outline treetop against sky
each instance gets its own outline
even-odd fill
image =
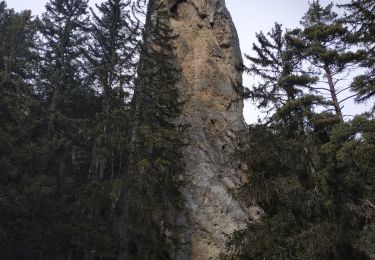
[[[308,8],[308,1],[294,0],[269,0],[265,1],[249,0],[226,0],[226,4],[231,14],[237,29],[243,54],[253,54],[252,45],[256,40],[255,33],[262,31],[266,33],[272,28],[275,22],[282,24],[284,28],[294,28],[299,26],[300,20]],[[39,15],[44,11],[44,7],[48,0],[8,0],[7,3],[9,8],[14,8],[18,11],[26,9],[30,9],[35,15]],[[248,123],[256,122],[258,117],[263,115],[248,101],[245,103],[244,114],[245,118]],[[363,112],[367,109],[366,105],[356,105],[351,100],[346,103],[344,110],[344,114],[353,115]],[[324,6],[332,2],[335,4],[343,4],[349,1],[344,0],[320,0],[321,4]],[[255,79],[247,75],[244,75],[244,85],[250,88],[253,84]],[[103,2],[102,0],[89,0],[91,6]],[[350,79],[344,82],[350,84]],[[341,10],[334,9],[340,13]]]

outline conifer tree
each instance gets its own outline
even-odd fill
[[[246,72],[257,77],[258,83],[249,90],[248,97],[257,103],[258,107],[266,111],[268,116],[266,120],[269,124],[276,121],[288,127],[291,134],[303,134],[311,119],[314,115],[314,109],[318,106],[327,106],[327,103],[322,96],[317,93],[315,85],[318,79],[308,70],[303,67],[303,61],[293,47],[289,45],[285,38],[285,34],[281,25],[276,23],[274,27],[266,36],[262,32],[256,35],[258,44],[253,44],[253,49],[257,54],[253,56],[246,56],[251,63]]]
[[[258,125],[250,126],[243,142],[244,146],[241,150],[241,159],[249,164],[249,182],[241,188],[240,193],[245,202],[251,207],[255,202],[265,211],[259,223],[250,223],[247,230],[236,232],[228,244],[228,255],[223,259],[369,259],[374,253],[374,231],[375,211],[373,200],[374,188],[374,141],[373,120],[363,117],[356,117],[350,122],[338,123],[327,129],[320,130],[320,134],[324,131],[328,138],[323,140],[313,131],[302,137],[291,137],[284,129],[276,125]],[[315,147],[316,152],[308,155],[304,154],[305,146]],[[308,163],[311,159],[315,161],[315,170],[311,171]]]
[[[316,0],[311,5],[304,19],[304,30],[296,30],[288,33],[284,43],[281,37],[274,37],[276,29],[270,32],[268,38],[261,34],[256,35],[262,47],[254,46],[258,56],[249,58],[252,63],[249,71],[260,77],[260,84],[249,95],[256,103],[269,105],[271,111],[276,111],[264,124],[250,125],[243,136],[238,155],[249,167],[246,173],[249,181],[240,188],[238,195],[250,206],[258,205],[265,211],[259,223],[250,223],[247,229],[235,233],[228,243],[228,253],[222,258],[227,259],[369,259],[373,255],[375,210],[373,200],[374,183],[373,134],[373,119],[362,116],[356,117],[351,121],[345,122],[329,113],[313,111],[315,105],[327,104],[324,100],[317,99],[314,103],[301,101],[310,99],[309,91],[317,91],[321,86],[310,83],[294,97],[284,100],[275,94],[287,97],[284,83],[293,81],[280,80],[285,76],[282,64],[286,57],[294,57],[288,61],[298,61],[293,74],[299,72],[302,77],[314,79],[313,75],[321,76],[319,70],[325,71],[325,65],[335,73],[343,72],[361,56],[345,50],[347,32],[340,23],[328,25],[324,23],[336,18],[331,12],[332,5],[322,9]],[[314,70],[304,70],[304,60],[315,66]],[[293,122],[302,127],[303,131],[296,131]],[[284,52],[280,51],[276,46],[284,46]],[[313,22],[316,17],[319,22]]]
[[[0,259],[19,259],[31,257],[42,248],[43,235],[32,231],[38,230],[39,224],[36,220],[38,214],[32,211],[33,207],[37,207],[37,203],[30,198],[44,192],[32,190],[35,183],[34,178],[37,174],[38,148],[36,144],[39,138],[40,131],[39,116],[39,101],[34,89],[34,76],[37,59],[36,46],[36,27],[30,11],[16,12],[12,9],[8,9],[5,2],[1,0],[0,5],[0,169],[0,242],[1,246]]]
[[[130,138],[129,156],[127,170],[124,175],[120,200],[117,207],[120,213],[117,225],[121,227],[119,234],[122,256],[125,259],[170,259],[169,253],[173,251],[175,240],[173,236],[175,221],[175,214],[181,202],[180,188],[182,169],[182,159],[181,150],[185,140],[183,127],[177,124],[177,119],[181,112],[181,105],[178,90],[176,86],[177,70],[173,61],[173,50],[171,45],[172,33],[167,21],[169,13],[164,6],[157,1],[149,1],[148,9],[141,50],[134,95],[132,102],[132,124]]]
[[[355,96],[355,95],[348,96],[340,99],[339,95],[349,88],[348,86],[341,89],[338,88],[338,84],[346,77],[345,73],[348,73],[350,68],[354,65],[361,56],[360,54],[352,53],[343,38],[348,34],[348,30],[338,18],[338,15],[332,11],[333,5],[332,3],[325,7],[322,6],[319,1],[312,1],[307,12],[301,21],[302,29],[297,29],[293,30],[287,34],[287,40],[290,45],[294,47],[296,52],[299,52],[301,59],[305,60],[312,70],[325,81],[325,86],[315,88],[330,96],[329,100],[332,104],[336,115],[342,122],[345,116],[342,114],[343,102]]]
[[[363,59],[361,61],[361,66],[368,69],[366,73],[356,77],[352,85],[352,90],[358,94],[356,98],[356,102],[363,102],[369,100],[374,97],[375,93],[375,2],[370,0],[352,0],[349,4],[339,5],[347,11],[346,15],[341,20],[348,25],[351,30],[347,41],[350,43],[358,44],[364,55]],[[371,112],[375,112],[375,107],[374,105]]]
[[[28,118],[33,100],[35,97],[32,82],[35,65],[37,58],[35,50],[36,29],[35,24],[32,20],[30,11],[25,11],[17,14],[13,9],[7,9],[6,4],[3,0],[0,4],[0,27],[1,33],[0,37],[1,45],[0,54],[1,52],[0,65],[0,98],[1,110],[0,122],[4,131],[9,127],[15,125],[14,129],[10,130],[9,134],[17,128],[17,124]],[[19,130],[28,125],[20,126]]]
[[[95,115],[88,128],[88,134],[93,142],[90,148],[89,165],[89,177],[80,184],[81,191],[77,192],[77,199],[81,205],[76,210],[76,217],[84,220],[81,224],[83,228],[78,227],[77,232],[81,233],[85,231],[89,236],[91,245],[90,250],[96,252],[94,256],[112,259],[117,257],[118,250],[113,233],[114,228],[113,223],[114,212],[113,205],[117,198],[113,195],[121,184],[121,179],[125,173],[128,150],[129,128],[131,122],[129,105],[133,88],[138,51],[138,38],[139,29],[135,19],[132,15],[132,2],[121,0],[109,0],[97,6],[98,13],[91,9],[93,18],[90,29],[90,43],[85,50],[84,55],[88,62],[85,66],[90,74],[90,84],[97,92],[98,103]],[[81,238],[82,242],[88,242],[85,238]]]
[[[40,50],[41,60],[38,82],[46,113],[43,118],[45,131],[43,147],[46,164],[43,173],[54,181],[54,206],[48,214],[51,215],[50,222],[46,227],[50,232],[55,234],[50,254],[60,255],[66,257],[83,254],[88,257],[89,252],[95,247],[96,241],[95,235],[97,231],[92,225],[92,212],[82,213],[87,211],[86,205],[89,201],[83,200],[86,187],[85,184],[89,175],[89,169],[92,140],[90,133],[91,126],[97,107],[95,93],[88,84],[87,76],[89,72],[85,71],[83,51],[88,43],[88,36],[89,20],[86,0],[51,0],[46,6],[46,11],[38,21],[41,38],[41,46]]]
[[[46,6],[46,11],[43,15],[39,23],[43,41],[41,53],[43,61],[40,70],[41,75],[40,80],[41,90],[44,96],[46,107],[48,111],[47,126],[49,139],[52,151],[51,158],[57,168],[50,169],[58,175],[59,185],[60,190],[65,174],[72,173],[74,164],[78,162],[72,162],[74,147],[79,150],[80,144],[84,130],[83,125],[84,119],[88,119],[95,111],[95,107],[93,91],[85,83],[87,75],[82,64],[83,60],[82,50],[87,42],[87,31],[89,24],[87,13],[87,1],[83,0],[74,1],[70,0],[51,0]]]
[[[84,98],[85,85],[81,84],[85,81],[85,72],[82,65],[82,51],[87,40],[87,32],[89,25],[89,20],[87,14],[87,0],[81,0],[76,1],[68,0],[51,0],[46,6],[46,11],[42,16],[40,23],[40,29],[43,41],[43,47],[41,51],[43,62],[41,66],[41,78],[42,89],[46,100],[50,107],[50,118],[48,124],[48,129],[52,136],[55,134],[55,126],[59,112],[69,117],[73,117],[80,113],[85,113],[83,109],[75,106],[83,105],[88,102],[73,102],[73,98]],[[65,102],[70,102],[70,106],[65,106]]]
[[[129,92],[134,73],[135,57],[137,53],[137,43],[139,31],[139,25],[135,18],[132,18],[132,2],[128,0],[109,0],[98,6],[99,16],[92,11],[93,19],[94,22],[91,29],[94,43],[90,48],[91,54],[91,61],[95,68],[95,73],[98,83],[98,87],[101,88],[103,95],[103,110],[107,112],[115,106],[122,107],[125,98],[128,93],[120,93],[125,91]]]
[[[256,53],[256,56],[245,55],[251,63],[250,67],[245,70],[252,75],[259,77],[260,82],[249,90],[249,97],[253,100],[258,103],[258,108],[268,109],[269,108],[275,109],[282,107],[289,101],[295,100],[300,97],[309,93],[313,84],[317,81],[316,77],[310,76],[302,70],[300,61],[287,44],[285,39],[284,32],[281,25],[276,23],[273,29],[266,35],[263,33],[256,34],[258,45],[253,43],[253,49]]]
[[[89,48],[88,58],[92,64],[95,87],[100,90],[102,100],[98,121],[96,125],[97,133],[93,154],[93,160],[91,168],[92,173],[102,178],[106,171],[106,175],[113,180],[116,171],[118,175],[124,165],[124,146],[126,142],[126,129],[128,128],[129,112],[129,101],[133,88],[136,60],[136,56],[138,53],[138,46],[139,26],[135,18],[132,18],[132,2],[120,0],[109,0],[97,7],[100,14],[95,14],[92,9],[93,22],[91,29],[93,43]]]

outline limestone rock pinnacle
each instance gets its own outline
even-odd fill
[[[242,76],[242,61],[237,34],[232,20],[223,0],[161,0],[171,10],[170,25],[176,37],[173,42],[175,50],[176,62],[181,68],[181,75],[178,85],[182,97],[185,102],[182,120],[191,126],[188,130],[192,142],[184,151],[184,161],[186,165],[185,176],[189,183],[182,189],[186,200],[185,210],[178,216],[178,246],[175,259],[218,259],[220,253],[224,250],[227,237],[236,230],[245,228],[249,214],[231,194],[230,189],[239,186],[240,174],[239,166],[230,158],[236,146],[236,135],[243,127],[243,101],[241,96]]]

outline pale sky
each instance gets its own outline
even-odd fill
[[[251,50],[252,44],[255,40],[255,33],[260,31],[267,32],[271,29],[276,21],[282,24],[287,28],[294,28],[298,26],[301,18],[308,9],[308,0],[226,0],[227,7],[231,13],[239,35],[242,52],[247,54],[251,54]],[[18,11],[25,9],[31,9],[34,14],[37,15],[42,13],[47,0],[5,0],[10,8],[13,8]],[[249,123],[255,122],[260,114],[250,102],[246,102],[244,112],[245,119]],[[355,114],[364,111],[366,107],[352,104],[352,102],[347,102],[344,110],[344,114]],[[251,77],[244,75],[244,85],[250,87],[254,81]],[[333,0],[334,4],[347,2],[347,0]],[[320,0],[321,4],[325,5],[331,2],[330,0]],[[99,3],[104,0],[90,0],[90,4]]]

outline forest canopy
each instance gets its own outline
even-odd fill
[[[175,247],[176,237],[167,236],[165,231],[174,229],[174,215],[184,202],[180,187],[184,184],[183,174],[182,148],[187,145],[186,126],[177,123],[183,107],[176,84],[179,69],[173,64],[172,31],[163,19],[170,10],[152,1],[140,0],[105,0],[94,9],[88,7],[88,0],[49,0],[44,13],[39,17],[26,10],[19,13],[8,7],[4,0],[0,4],[0,259],[170,259],[168,252]],[[371,0],[352,0],[347,4],[339,5],[342,14],[334,13],[334,5],[322,6],[319,1],[311,1],[299,28],[285,28],[277,22],[269,33],[258,32],[254,46],[255,56],[247,55],[244,71],[259,78],[259,83],[245,91],[244,96],[266,112],[266,118],[257,124],[246,125],[239,141],[240,146],[233,157],[246,165],[246,182],[232,192],[246,205],[260,207],[263,211],[261,220],[250,222],[247,229],[236,232],[228,240],[228,249],[222,259],[373,259],[375,255],[375,141],[374,101],[375,91],[375,2]],[[371,105],[368,113],[349,117],[342,112],[342,106],[349,97]],[[360,70],[342,90],[336,87],[354,67]],[[160,18],[153,22],[149,9]],[[352,94],[341,96],[347,90]]]

